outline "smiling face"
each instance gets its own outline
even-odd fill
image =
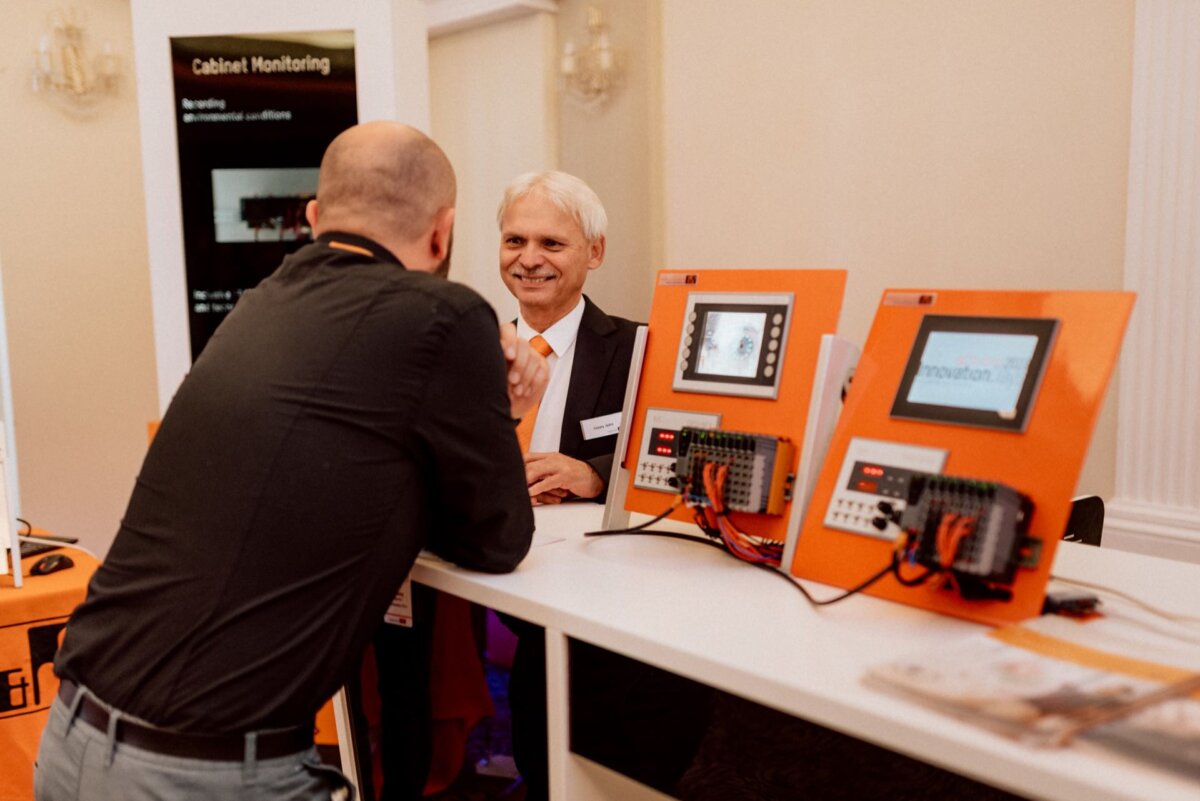
[[[522,317],[536,330],[543,331],[571,311],[580,300],[588,271],[600,267],[604,257],[605,241],[603,236],[589,242],[576,219],[536,190],[510,204],[501,221],[500,268],[502,280],[519,302]]]

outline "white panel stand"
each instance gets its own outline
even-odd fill
[[[549,795],[551,799],[564,799],[573,798],[568,786],[567,745],[569,741],[569,699],[567,638],[563,631],[547,627],[545,633],[547,712],[547,726]]]
[[[24,584],[17,530],[12,524],[20,515],[19,490],[16,457],[15,433],[13,419],[12,385],[9,364],[6,318],[2,278],[0,278],[0,405],[3,424],[0,428],[0,474],[3,480],[3,486],[0,490],[0,541],[11,554],[14,573],[14,586],[19,588]],[[8,562],[0,557],[0,574],[8,574]]]
[[[640,380],[648,335],[648,326],[642,325],[637,329],[623,406],[619,431],[610,475],[603,519],[601,529],[622,529],[628,527],[630,515],[624,504],[630,481],[629,470],[623,467],[628,450],[630,431]]]
[[[822,335],[809,406],[809,410],[794,483],[793,498],[785,538],[785,546],[780,567],[788,572],[793,560],[800,529],[817,478],[821,470],[842,405],[842,398],[860,354],[858,347],[847,340],[831,335]]]
[[[335,726],[338,739],[339,756],[342,771],[354,784],[357,789],[362,787],[360,767],[357,759],[356,736],[346,690],[342,686],[332,698]]]
[[[16,527],[13,526],[13,518],[10,514],[7,482],[0,482],[0,541],[5,542],[11,558],[13,568],[14,588],[21,588],[23,584],[23,571],[20,548],[20,543]],[[0,471],[7,467],[7,439],[4,430],[0,427]],[[0,559],[0,574],[8,573],[7,560]]]

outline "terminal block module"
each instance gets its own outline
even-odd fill
[[[731,511],[780,516],[791,497],[795,448],[789,439],[742,432],[685,427],[680,432],[675,473],[679,486],[685,488],[687,502],[693,505],[710,506],[703,479],[705,464],[727,465],[729,470],[725,481],[723,503]]]
[[[899,526],[915,538],[915,559],[923,565],[947,567],[958,575],[1001,584],[1010,584],[1021,561],[1021,550],[1026,544],[1032,504],[1028,497],[1004,484],[957,477],[916,473],[909,478],[907,505],[899,515]]]

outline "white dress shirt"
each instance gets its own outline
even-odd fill
[[[547,358],[550,374],[549,380],[539,407],[530,442],[530,452],[558,452],[565,408],[573,365],[576,341],[585,306],[582,296],[574,309],[543,332],[535,331],[519,314],[517,322],[517,334],[526,340],[540,334],[554,350]]]

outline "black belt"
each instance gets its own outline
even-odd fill
[[[241,761],[246,757],[245,748],[246,734],[208,735],[171,731],[142,724],[121,716],[116,729],[116,742],[164,755],[218,761]],[[314,743],[312,726],[258,733],[255,754],[259,760],[286,756],[307,750]],[[76,717],[102,731],[107,731],[111,713],[89,695],[85,695],[79,705]],[[77,692],[77,685],[69,680],[62,680],[58,694],[63,703],[69,707]]]

